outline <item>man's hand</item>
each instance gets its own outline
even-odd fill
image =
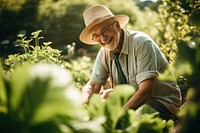
[[[90,96],[94,93],[99,93],[101,87],[102,86],[98,84],[91,80],[89,80],[87,84],[82,88],[82,99],[83,103],[88,103],[89,101]]]
[[[89,98],[92,92],[91,88],[92,90],[92,87],[91,86],[87,84],[88,85],[85,85],[82,89],[82,99],[83,103],[88,103],[89,102]]]
[[[108,94],[114,90],[114,89],[111,88],[109,89],[104,90],[100,97],[105,99],[106,98],[110,95]]]

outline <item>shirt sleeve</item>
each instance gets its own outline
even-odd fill
[[[108,70],[108,66],[107,68],[104,62],[106,61],[104,61],[105,59],[105,54],[104,56],[102,50],[100,50],[100,51],[97,55],[94,66],[92,73],[92,75],[91,79],[95,82],[101,85],[103,85],[106,83],[108,76],[108,72],[109,74]]]
[[[158,76],[159,74],[159,62],[157,56],[158,56],[156,51],[159,49],[154,45],[156,45],[153,41],[149,40],[143,40],[138,43],[136,51],[137,53],[137,71],[136,80],[137,84],[139,84],[143,81],[150,78],[154,78]]]

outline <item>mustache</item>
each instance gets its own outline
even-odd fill
[[[104,45],[105,44],[109,43],[112,39],[113,38],[108,36],[105,40],[103,40]]]

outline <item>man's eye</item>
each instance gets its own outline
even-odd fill
[[[102,32],[103,34],[108,32],[109,29],[103,29]]]
[[[92,40],[97,41],[99,40],[100,36],[99,34],[95,34],[92,36]]]
[[[94,34],[93,37],[97,38],[101,35],[98,34]]]

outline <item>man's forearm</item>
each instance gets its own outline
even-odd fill
[[[151,99],[151,95],[145,93],[140,90],[137,90],[134,94],[128,101],[124,106],[124,108],[137,109],[138,108],[149,100]]]
[[[143,81],[139,86],[139,88],[128,101],[124,106],[124,108],[136,109],[147,102],[149,100],[152,98],[152,89],[154,81],[154,79],[150,79]]]

